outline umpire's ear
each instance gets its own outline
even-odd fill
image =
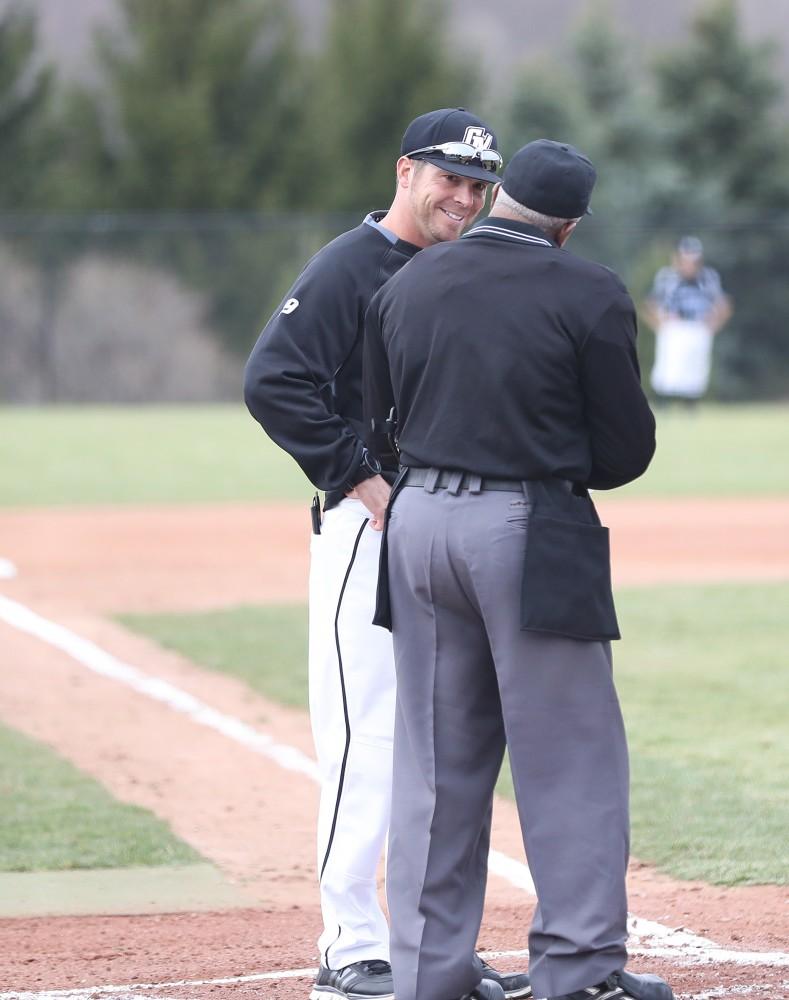
[[[493,187],[491,192],[490,201],[490,208],[492,208],[495,203],[498,193],[501,188],[501,182],[497,182]]]

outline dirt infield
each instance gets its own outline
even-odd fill
[[[223,872],[248,899],[248,906],[214,913],[20,918],[0,921],[0,1000],[12,991],[98,988],[112,984],[130,984],[120,995],[142,995],[131,984],[188,982],[143,993],[153,997],[262,996],[286,1000],[306,995],[319,924],[314,878],[313,832],[318,790],[308,773],[283,769],[270,755],[114,677],[100,675],[48,641],[0,621],[0,719],[54,747],[122,799],[151,809]],[[269,734],[272,744],[312,754],[306,716],[268,703],[237,681],[204,671],[107,620],[114,611],[196,609],[273,600],[302,600],[306,594],[307,511],[285,507],[235,506],[185,509],[24,511],[0,513],[0,555],[16,567],[17,576],[0,581],[0,595],[92,642],[121,663],[167,683],[223,718]],[[789,998],[789,967],[766,960],[743,961],[748,952],[784,952],[789,940],[789,900],[784,889],[769,887],[726,889],[673,881],[634,861],[630,875],[631,910],[669,930],[637,939],[631,968],[664,972],[686,996]],[[613,502],[604,506],[603,518],[612,528],[617,583],[789,578],[789,502],[772,501]],[[492,951],[524,950],[532,896],[493,873],[480,945]],[[497,803],[493,848],[522,862],[523,854],[512,804]],[[683,940],[680,926],[724,949],[717,954]],[[522,966],[523,957],[496,963]]]

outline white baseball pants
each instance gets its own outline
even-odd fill
[[[662,325],[656,332],[655,359],[650,378],[653,389],[661,395],[685,397],[691,399],[701,398],[707,390],[710,376],[713,335],[708,326],[702,322],[673,319]]]
[[[359,500],[347,498],[325,514],[320,535],[312,535],[309,595],[309,690],[312,731],[322,781],[317,838],[317,858],[324,929],[318,941],[322,963],[333,970],[361,960],[389,959],[389,930],[378,898],[376,872],[383,852],[390,817],[393,737],[395,702],[395,678],[391,637],[387,631],[371,624],[374,611],[381,534],[368,526],[369,513]]]

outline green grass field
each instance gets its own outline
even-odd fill
[[[72,766],[47,748],[10,729],[0,726],[0,800],[2,804],[0,823],[0,871],[9,872],[193,864],[201,859],[192,849],[174,836],[166,825],[144,809],[118,802],[96,782],[84,776]]]
[[[675,876],[723,884],[789,882],[786,830],[789,826],[789,792],[786,785],[789,737],[785,719],[789,584],[752,586],[661,587],[622,591],[617,597],[624,640],[615,645],[616,673],[631,747],[633,854]],[[250,608],[200,615],[123,616],[124,622],[205,666],[236,674],[265,696],[296,706],[306,705],[306,611],[302,608]],[[503,773],[499,790],[511,795],[509,776]]]
[[[0,408],[0,506],[174,503],[241,501],[303,501],[311,489],[293,461],[267,438],[242,406],[100,407]],[[708,406],[691,415],[678,412],[659,413],[657,456],[643,478],[612,496],[789,495],[789,463],[777,459],[788,451],[789,406]]]
[[[109,504],[188,504],[204,502],[302,500],[309,492],[309,485],[289,456],[271,442],[242,406],[219,405],[167,407],[102,407],[0,408],[0,465],[5,473],[0,479],[0,506],[25,506]]]
[[[146,635],[165,647],[181,652],[195,662],[214,671],[234,676],[268,698],[285,705],[307,709],[306,664],[307,634],[306,609],[300,605],[241,607],[191,615],[119,615],[118,620],[129,627]]]
[[[786,704],[787,585],[666,588],[622,592],[619,601],[625,640],[616,647],[618,677],[629,730],[632,754],[634,854],[673,874],[725,883],[787,881],[786,831],[789,812],[785,783],[789,743],[781,706]],[[0,507],[29,507],[53,505],[303,501],[311,490],[293,461],[268,440],[241,405],[202,407],[102,407],[0,408]],[[187,863],[195,856],[148,813],[120,805],[44,748],[0,729],[0,790],[15,801],[0,822],[0,870]],[[645,477],[611,496],[789,496],[789,463],[778,459],[786,452],[789,406],[709,406],[692,415],[676,412],[658,414],[658,454]],[[212,669],[232,673],[274,700],[305,707],[306,616],[302,608],[241,608],[197,616],[126,617],[124,621]]]
[[[679,497],[702,496],[789,496],[789,462],[779,456],[789,455],[789,406],[702,406],[697,413],[670,410],[657,412],[657,451],[649,468],[642,478],[612,493],[612,497],[623,498],[634,496]]]

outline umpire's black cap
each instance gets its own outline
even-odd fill
[[[481,160],[464,162],[457,159],[450,160],[438,150],[424,150],[447,143],[465,143],[481,153],[489,151],[497,153],[496,136],[487,124],[464,108],[445,108],[429,112],[418,117],[409,124],[403,136],[400,155],[425,161],[441,168],[450,168],[452,173],[494,184],[498,180],[494,166],[484,167]]]
[[[521,148],[509,161],[502,178],[502,188],[515,201],[541,214],[562,219],[575,219],[591,213],[589,202],[596,179],[596,171],[590,160],[571,145],[546,139],[538,139]]]

